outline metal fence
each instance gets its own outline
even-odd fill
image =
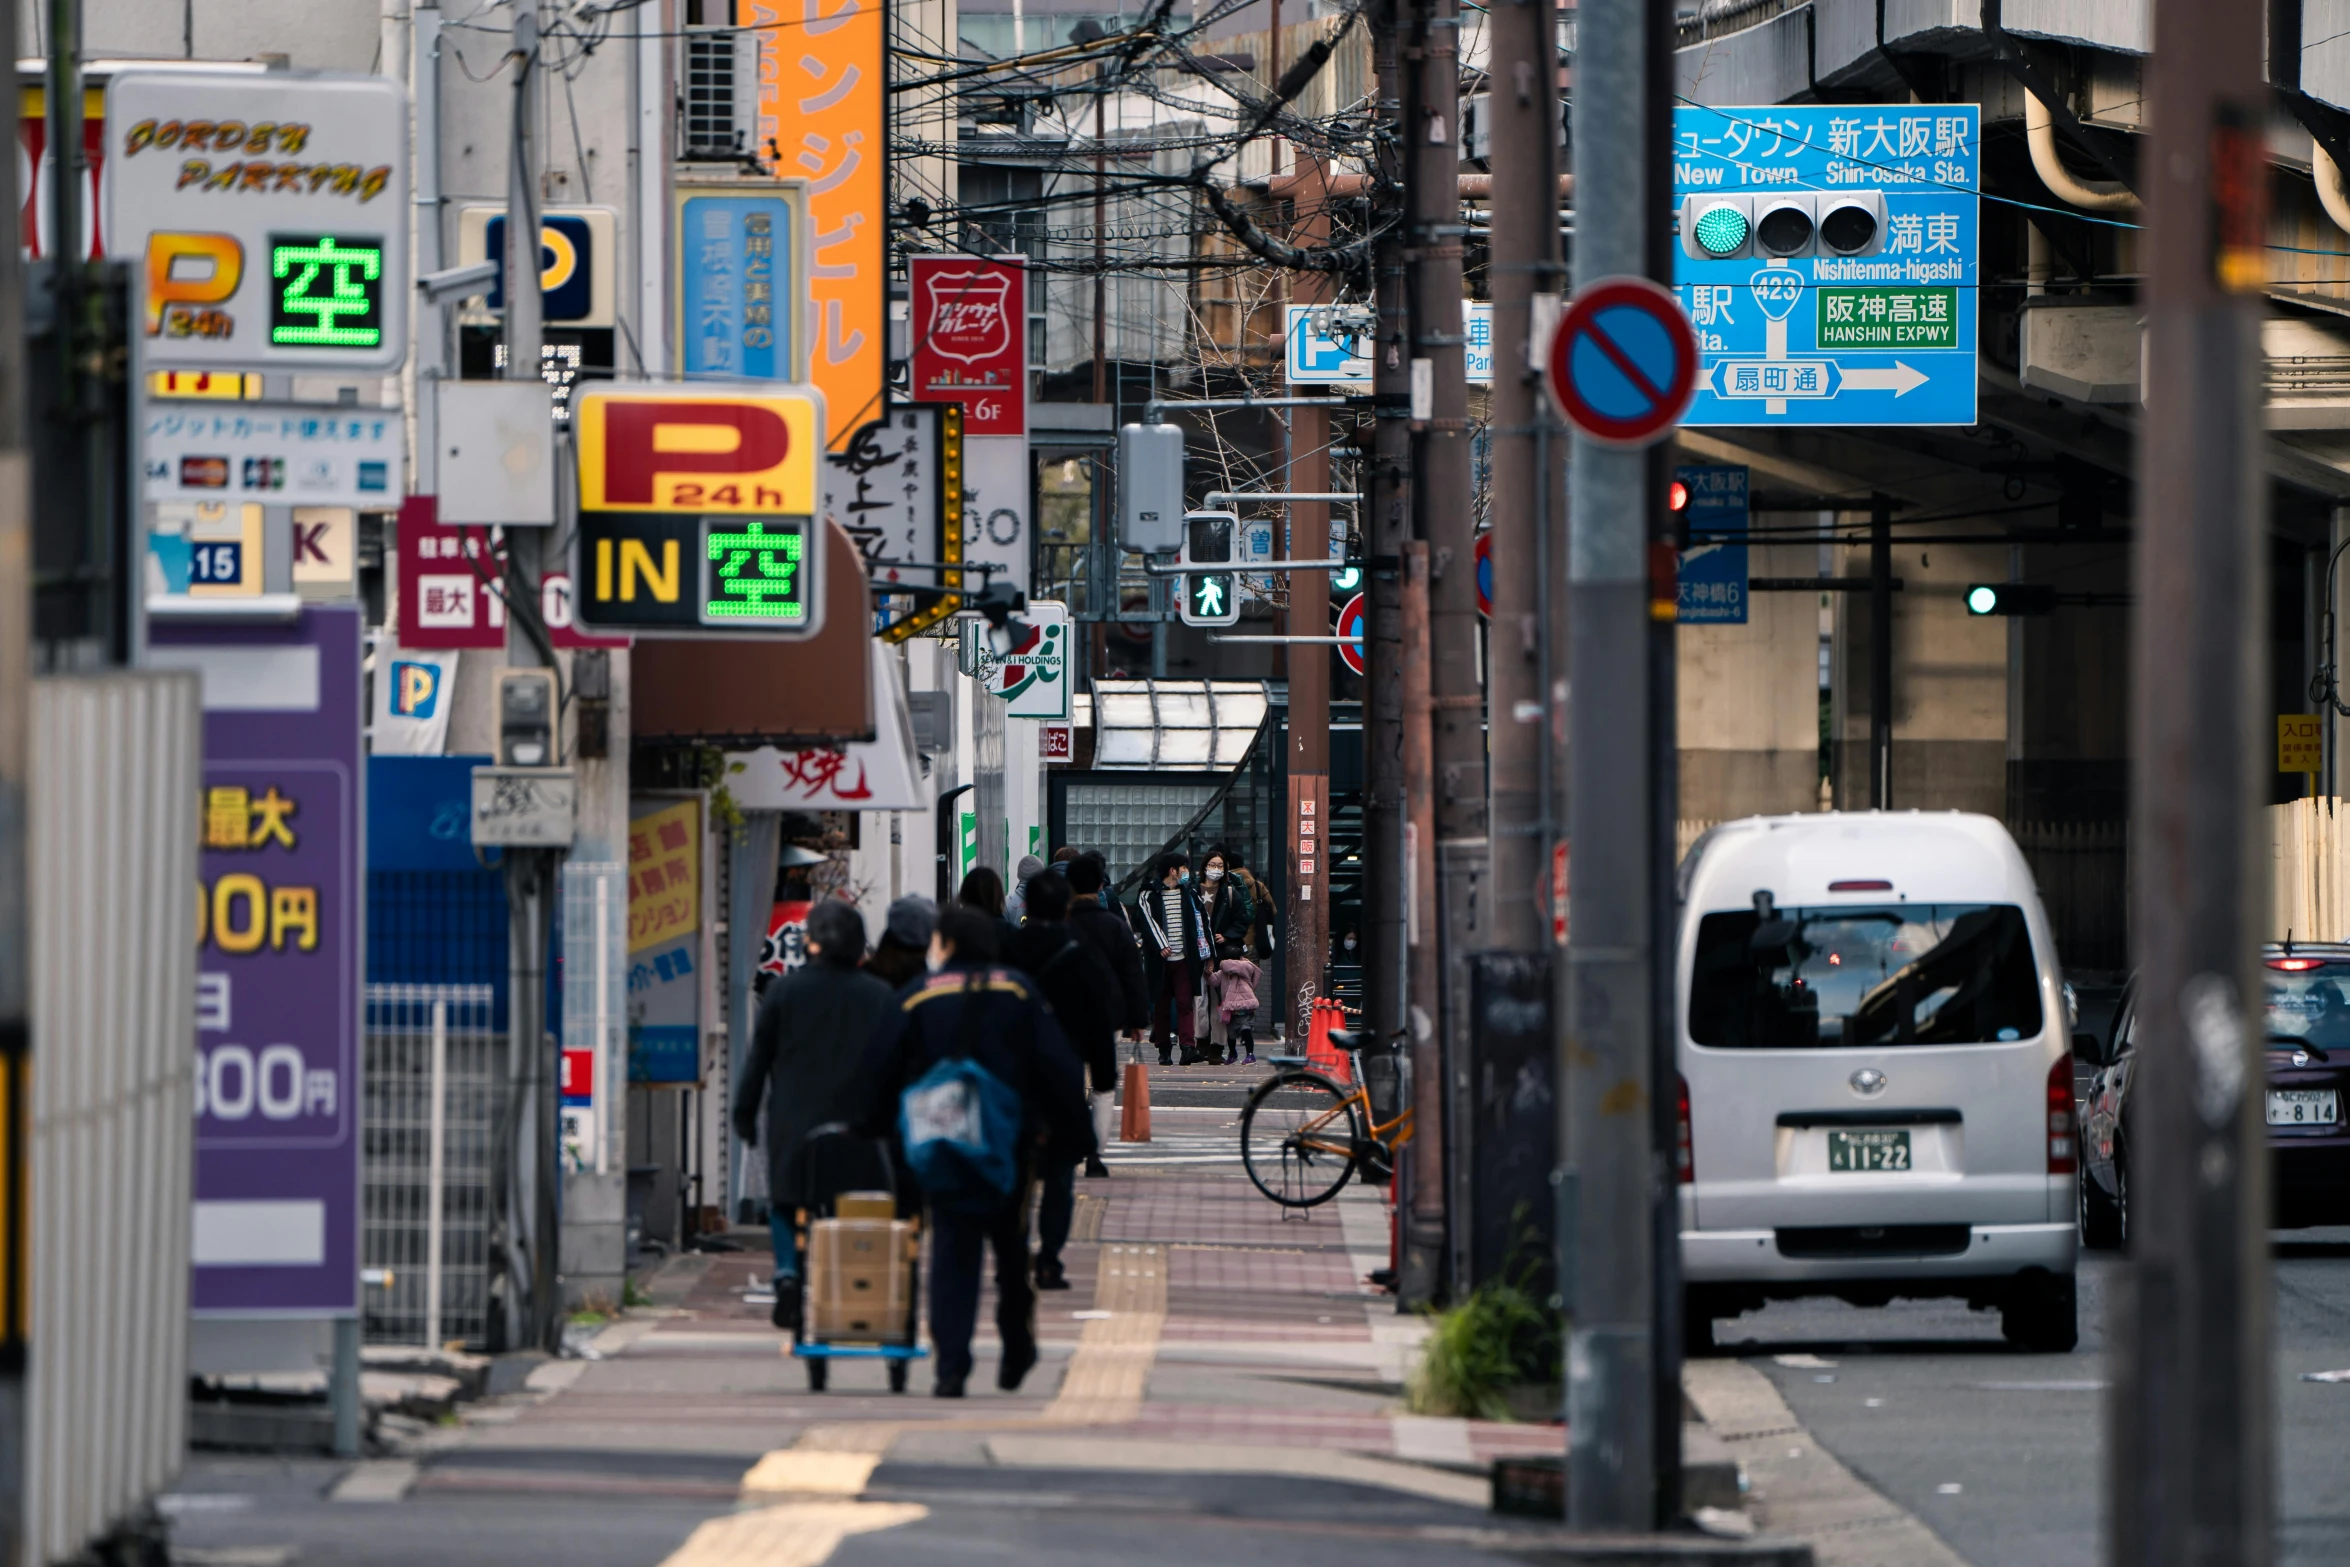
[[[27,1309],[36,1333],[23,1456],[21,1562],[66,1562],[161,1491],[181,1467],[186,1434],[195,1026],[197,839],[203,730],[194,675],[141,673],[40,679],[32,693],[25,927],[30,939],[32,1025],[38,1048],[28,1084],[14,1069],[0,1076],[0,1101],[30,1137],[21,1202],[31,1237],[10,1276],[27,1280],[24,1299],[0,1299],[0,1320],[13,1338]]]
[[[486,1337],[489,1277],[489,1237],[500,1115],[507,1101],[506,1038],[493,1027],[494,991],[487,985],[375,985],[366,989],[363,1262],[372,1284],[365,1292],[364,1335],[368,1342],[437,1345],[456,1340],[477,1344]]]

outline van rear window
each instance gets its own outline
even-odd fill
[[[2043,1028],[2039,982],[2024,913],[2016,905],[1898,905],[1776,909],[1767,920],[1754,910],[1708,914],[1700,922],[1691,985],[1690,1032],[1695,1043],[1718,1048],[1787,1049],[1990,1043],[2034,1038]]]

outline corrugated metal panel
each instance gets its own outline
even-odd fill
[[[2304,0],[2302,30],[2304,49],[2301,64],[2303,90],[2337,107],[2350,108],[2350,0]]]
[[[1680,92],[1691,102],[1709,105],[1751,105],[1782,102],[1809,91],[1811,83],[1810,6],[1785,12],[1753,27],[1676,50],[1676,66]]]
[[[66,1559],[172,1481],[182,1461],[185,1434],[194,1050],[194,925],[201,742],[198,684],[193,675],[146,673],[46,679],[35,683],[29,788],[33,1051],[29,1190],[33,1350],[26,1486],[28,1558],[45,1563]]]
[[[2003,0],[2001,25],[2008,33],[2143,54],[2151,49],[2151,0]],[[2261,23],[2260,12],[2248,8],[2248,20],[2257,27]]]

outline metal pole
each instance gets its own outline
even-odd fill
[[[534,5],[518,6],[513,24],[512,63],[514,75],[503,279],[505,306],[506,380],[539,380],[543,353],[543,304],[540,283],[539,107],[538,26]]]
[[[1891,572],[1891,499],[1879,494],[1871,496],[1869,576],[1870,612],[1870,767],[1869,796],[1872,809],[1889,810],[1893,807],[1892,729],[1893,723],[1893,642]]]
[[[1676,1199],[1669,1163],[1661,1167],[1654,1109],[1672,1086],[1659,1078],[1658,998],[1660,881],[1668,875],[1672,804],[1656,765],[1672,731],[1658,734],[1659,638],[1671,635],[1671,595],[1652,603],[1651,550],[1664,549],[1664,448],[1627,452],[1575,437],[1570,472],[1569,568],[1573,670],[1569,821],[1574,850],[1565,1030],[1558,1076],[1565,1094],[1567,1180],[1561,1194],[1569,1336],[1569,1524],[1580,1529],[1652,1529],[1676,1512],[1678,1419],[1658,1420],[1665,1380],[1677,1377],[1677,1345],[1659,1341],[1660,1284],[1673,1274],[1663,1204]],[[1580,285],[1611,275],[1659,276],[1666,268],[1663,175],[1669,140],[1669,9],[1646,0],[1585,0],[1579,11],[1576,274]]]
[[[2139,1062],[2132,1147],[2132,1248],[2114,1321],[2116,1386],[2108,1404],[2113,1564],[2265,1563],[2272,1559],[2273,1427],[2261,992],[2255,955],[2267,908],[2260,806],[2265,796],[2270,488],[2262,460],[2260,342],[2268,170],[2261,136],[2270,111],[2261,71],[2261,34],[2236,9],[2202,0],[2156,0],[2154,24],[2162,43],[2147,68],[2153,142],[2148,149],[2147,356],[2168,368],[2151,390],[2140,443],[2134,715],[2134,916]]]
[[[1491,890],[1493,946],[1511,952],[1539,952],[1547,941],[1540,897],[1549,872],[1542,818],[1544,644],[1537,607],[1540,579],[1537,522],[1544,505],[1546,442],[1537,426],[1545,407],[1531,318],[1535,294],[1556,292],[1563,275],[1555,210],[1559,176],[1556,21],[1553,0],[1498,0],[1488,9],[1492,175],[1490,267],[1496,370],[1491,392],[1490,540],[1492,580],[1487,701],[1491,756],[1490,813],[1497,871]]]
[[[429,1350],[441,1347],[444,1253],[446,1090],[447,1048],[447,1000],[437,998],[431,1005],[427,1196],[426,1265],[424,1320],[424,1345]]]
[[[1401,548],[1410,535],[1412,508],[1409,337],[1405,289],[1405,242],[1400,225],[1388,224],[1373,250],[1376,320],[1373,365],[1376,424],[1365,526],[1368,548],[1365,626],[1363,937],[1365,1024],[1382,1047],[1400,1047],[1406,1039],[1404,861],[1403,707],[1401,654]],[[1399,172],[1394,163],[1402,109],[1398,13],[1407,0],[1379,0],[1373,11],[1375,116],[1385,128],[1374,190],[1390,210]],[[1408,1180],[1417,1168],[1415,1161],[1398,1174]]]
[[[438,4],[418,3],[411,14],[411,81],[415,104],[415,166],[412,194],[412,223],[418,277],[442,269],[440,158],[440,40],[442,17]],[[413,313],[416,352],[413,359],[415,492],[423,496],[438,494],[437,386],[448,370],[449,311],[418,296]]]
[[[1105,67],[1097,66],[1095,76],[1093,173],[1094,177],[1093,214],[1092,353],[1093,401],[1100,405],[1109,401],[1106,341],[1106,174],[1105,170],[1107,85]]]
[[[1446,1211],[1443,1040],[1438,1028],[1436,999],[1443,994],[1444,930],[1439,903],[1430,573],[1430,551],[1426,540],[1413,539],[1402,544],[1401,684],[1404,815],[1406,977],[1414,1135],[1410,1183],[1402,1194],[1408,1216],[1399,1304],[1418,1305],[1445,1293],[1444,1243]]]
[[[610,1046],[610,1016],[608,982],[610,977],[610,873],[599,872],[595,884],[594,1038],[595,1127],[597,1135],[596,1174],[608,1174],[614,1133],[613,1112],[616,1097]],[[893,840],[897,825],[893,814],[892,827]],[[896,855],[892,855],[892,869],[896,870]]]

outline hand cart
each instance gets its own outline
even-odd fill
[[[825,1392],[832,1360],[881,1360],[886,1364],[890,1392],[906,1392],[910,1363],[929,1354],[920,1341],[920,1245],[922,1221],[918,1210],[908,1221],[912,1227],[904,1242],[911,1254],[905,1259],[907,1286],[903,1315],[895,1333],[861,1333],[856,1337],[819,1337],[810,1327],[818,1285],[812,1226],[816,1220],[838,1217],[837,1209],[843,1197],[889,1194],[893,1218],[905,1205],[886,1146],[855,1138],[842,1125],[830,1124],[812,1130],[802,1151],[811,1185],[824,1194],[816,1205],[798,1210],[795,1231],[804,1266],[791,1355],[805,1363],[810,1391]],[[883,1179],[877,1187],[871,1183],[871,1173],[875,1162]]]

